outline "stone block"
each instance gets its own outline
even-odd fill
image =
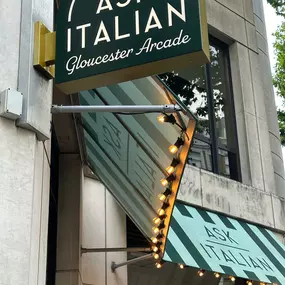
[[[263,52],[266,56],[269,56],[268,44],[266,38],[264,38],[261,34],[257,32],[256,35],[257,40],[257,44],[259,51]]]
[[[236,117],[237,133],[239,144],[238,142],[239,153],[239,157],[241,173],[242,180],[241,182],[247,185],[251,185],[250,163],[249,162],[249,152],[247,138],[246,125],[245,120],[245,116],[244,112],[239,112],[241,113],[236,113]]]
[[[247,38],[247,42],[248,48],[252,49],[253,51],[258,52],[257,37],[256,30],[255,26],[251,23],[249,22],[244,23],[246,24]]]
[[[107,263],[106,262],[106,253],[102,252],[103,253],[87,253],[82,255],[81,262],[81,272],[84,285],[85,284],[102,285],[106,284],[105,281],[105,275]]]
[[[258,33],[265,38],[267,38],[266,29],[265,22],[260,19],[261,18],[256,15],[254,15],[254,21],[256,28],[257,33]],[[255,2],[254,0],[253,2]]]
[[[285,232],[285,199],[276,196],[272,196],[272,200],[274,215],[274,224],[275,228],[281,230]]]
[[[120,252],[116,253],[107,253],[106,268],[107,276],[107,281],[106,285],[124,285],[128,284],[128,267],[126,266],[119,268],[113,273],[111,270],[111,264],[112,262],[119,263],[125,262],[127,259],[127,253],[125,252]]]
[[[201,174],[201,178],[203,197],[203,207],[235,217],[240,218],[270,227],[274,227],[274,221],[272,211],[272,203],[270,194],[264,192],[245,185],[214,174],[212,174],[202,170]]]
[[[277,194],[276,191],[274,175],[274,171],[271,152],[270,147],[269,134],[268,132],[267,121],[257,118],[257,122],[259,138],[260,150],[262,165],[263,174],[265,187],[265,191],[270,193]]]
[[[242,104],[238,105],[243,105],[244,111],[250,114],[255,115],[255,109],[254,98],[252,82],[251,66],[250,65],[249,50],[245,47],[239,44],[237,44],[238,61],[238,65],[231,68],[238,68],[238,72],[240,72],[241,87],[242,93],[242,97],[240,98],[236,98],[235,96],[235,101],[238,100],[243,100]],[[237,109],[236,112],[242,111]]]
[[[126,215],[122,209],[110,193],[106,190],[106,246],[109,248],[121,247],[125,247],[127,246],[126,242]]]
[[[39,0],[37,1],[23,0],[22,4],[21,19],[21,32],[20,37],[19,64],[18,75],[19,73],[18,84],[18,90],[23,93],[23,108],[22,115],[18,123],[19,126],[35,131],[39,140],[46,140],[50,138],[50,127],[51,115],[50,111],[52,100],[52,81],[45,78],[33,68],[33,50],[34,40],[33,42],[34,24],[37,21],[42,21],[51,31],[53,27],[53,14],[54,12],[53,3],[48,0]]]
[[[211,0],[207,0],[207,10],[208,24],[220,32],[235,40],[241,43],[246,46],[247,44],[246,31],[245,22],[244,18],[238,15],[220,3],[216,1]],[[235,1],[231,1],[232,3]],[[225,1],[228,2],[230,1]]]
[[[250,64],[252,76],[252,82],[254,94],[255,113],[258,118],[259,118],[266,121],[267,119],[266,111],[265,106],[264,92],[263,85],[262,77],[261,68],[259,60],[259,55],[253,51],[249,51]]]
[[[100,182],[90,178],[85,177],[84,179],[82,193],[82,224],[81,228],[82,232],[82,247],[87,248],[105,248],[105,239],[106,233],[105,226],[106,204],[106,198],[105,187]]]
[[[264,184],[261,159],[260,140],[258,131],[257,126],[257,118],[254,116],[250,114],[246,113],[245,116],[246,123],[247,141],[248,145],[249,159],[252,187],[262,190],[264,190]]]
[[[80,200],[81,178],[81,163],[79,155],[65,154],[60,155],[59,168],[59,179],[58,221],[57,250],[57,270],[75,269],[79,269],[80,235]]]
[[[21,6],[18,0],[2,0],[0,4],[0,25],[1,29],[0,38],[1,45],[0,46],[0,66],[3,66],[0,70],[0,92],[4,91],[5,89],[10,88],[17,90],[18,85],[19,51],[20,30]]]
[[[237,14],[241,17],[245,16],[244,15],[244,6],[242,5],[243,0],[216,0],[216,1]]]
[[[188,165],[186,165],[182,178],[178,193],[177,199],[178,199],[186,203],[187,203],[195,205],[202,206],[202,199],[201,178],[201,170],[198,168]]]
[[[70,272],[57,272],[56,275],[56,285],[76,285],[80,284],[79,281],[80,280],[79,273],[77,272],[72,271]]]
[[[252,0],[243,0],[244,10],[244,16],[246,20],[253,24],[254,24],[254,18],[253,9],[253,5]]]

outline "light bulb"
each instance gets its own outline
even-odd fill
[[[253,282],[251,281],[247,281],[247,284],[249,285],[253,285]]]
[[[166,178],[162,178],[164,179],[160,179],[162,180],[160,181],[163,187],[164,185],[164,187],[167,186],[169,184],[168,180]]]
[[[170,146],[169,149],[169,151],[173,154],[177,153],[180,146],[181,147],[184,143],[184,141],[180,136],[175,143],[175,144]]]
[[[204,270],[199,270],[198,273],[199,276],[202,277],[204,276],[205,272]]]
[[[152,229],[154,234],[158,234],[160,230],[158,227],[153,227],[153,229]]]
[[[220,274],[218,273],[214,273],[215,278],[220,278]]]
[[[159,255],[158,253],[154,253],[153,256],[155,260],[158,260],[160,256]]]
[[[158,196],[160,200],[160,201],[165,202],[168,196],[172,194],[172,193],[171,189],[167,188],[163,194],[159,194]]]
[[[167,198],[168,197],[163,194],[159,194],[159,200],[163,202],[165,202]]]
[[[153,219],[154,224],[159,225],[161,223],[161,219],[158,217],[157,217]]]
[[[179,268],[182,269],[184,269],[184,265],[183,264],[179,264]]]
[[[162,268],[162,264],[160,263],[156,263],[155,265],[157,269],[158,269]]]
[[[165,117],[166,119],[165,115],[160,115],[159,117],[158,115],[158,120],[160,123],[164,123],[165,121]]]
[[[168,174],[171,174],[175,171],[175,167],[174,167],[170,165],[169,168],[168,166],[166,170]]]
[[[174,145],[171,145],[169,148],[170,153],[175,154],[178,152],[178,147]]]
[[[152,248],[153,252],[156,252],[160,249],[156,246],[153,246]]]
[[[155,237],[152,237],[151,239],[153,244],[156,244],[158,241],[159,240]]]
[[[233,276],[230,276],[230,280],[233,282],[237,279]]]
[[[161,208],[161,209],[158,210],[158,215],[161,216],[165,215],[165,210]]]

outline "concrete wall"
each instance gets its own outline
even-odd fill
[[[16,284],[23,285],[45,284],[47,235],[49,195],[50,167],[49,163],[50,143],[38,141],[34,132],[16,127],[15,122],[0,117],[0,251],[0,283],[4,285]],[[34,108],[38,108],[36,102],[51,102],[51,82],[40,81],[35,76],[29,77],[26,72],[21,71],[21,59],[30,59],[27,66],[30,70],[29,74],[35,73],[31,64],[32,52],[21,54],[20,38],[22,43],[29,42],[30,48],[32,44],[32,29],[28,29],[23,21],[29,14],[29,22],[40,18],[52,26],[52,17],[53,5],[47,0],[29,1],[32,5],[26,5],[27,1],[9,0],[0,0],[0,92],[8,88],[18,90],[24,93],[25,101],[31,95],[38,99],[32,102]],[[33,113],[33,120],[38,122],[38,126],[43,124],[49,127],[44,130],[46,136],[50,136],[50,113],[45,112],[43,117],[40,110]],[[20,88],[20,78],[26,78],[26,90]],[[25,103],[23,113],[27,111],[28,104]],[[45,9],[41,9],[47,3]]]
[[[230,60],[232,75],[232,79],[239,145],[242,177],[242,182],[257,189],[285,197],[285,189],[283,165],[276,113],[268,55],[263,13],[262,4],[262,0],[207,0],[207,9],[209,28],[211,34],[229,44],[230,52]]]
[[[79,270],[80,254],[80,195],[82,179],[82,167],[79,155],[67,154],[61,154],[59,161],[59,178],[58,201],[58,231],[57,240],[56,285],[78,285],[80,278]]]
[[[81,230],[82,246],[84,248],[93,248],[97,249],[126,247],[126,216],[118,204],[104,186],[98,181],[85,177],[84,180],[82,190],[82,214],[81,218],[82,224]],[[81,272],[83,283],[95,285],[127,285],[127,267],[118,268],[115,273],[111,273],[111,262],[113,261],[119,263],[126,261],[127,257],[126,252],[118,253],[107,253],[103,252],[89,253],[83,253],[81,259]]]

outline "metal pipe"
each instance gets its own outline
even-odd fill
[[[111,269],[113,273],[114,273],[117,268],[132,264],[145,260],[152,258],[152,254],[147,254],[149,255],[145,255],[137,258],[132,259],[122,263],[117,264],[114,262],[111,263]]]
[[[71,113],[94,112],[100,112],[123,113],[146,113],[150,112],[157,113],[173,113],[177,112],[182,111],[182,108],[178,105],[125,105],[113,106],[109,105],[99,106],[93,105],[95,106],[83,106],[79,105],[73,106],[63,106],[53,105],[51,108],[51,112],[52,114],[59,113]]]
[[[82,254],[87,253],[104,252],[151,252],[151,248],[81,248],[81,252]]]

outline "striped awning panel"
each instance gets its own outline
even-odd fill
[[[204,270],[261,282],[268,283],[285,284],[285,247],[275,236],[270,230],[251,224],[198,208],[186,205],[180,202],[176,202],[167,239],[165,255],[163,259],[166,261],[177,263]]]

